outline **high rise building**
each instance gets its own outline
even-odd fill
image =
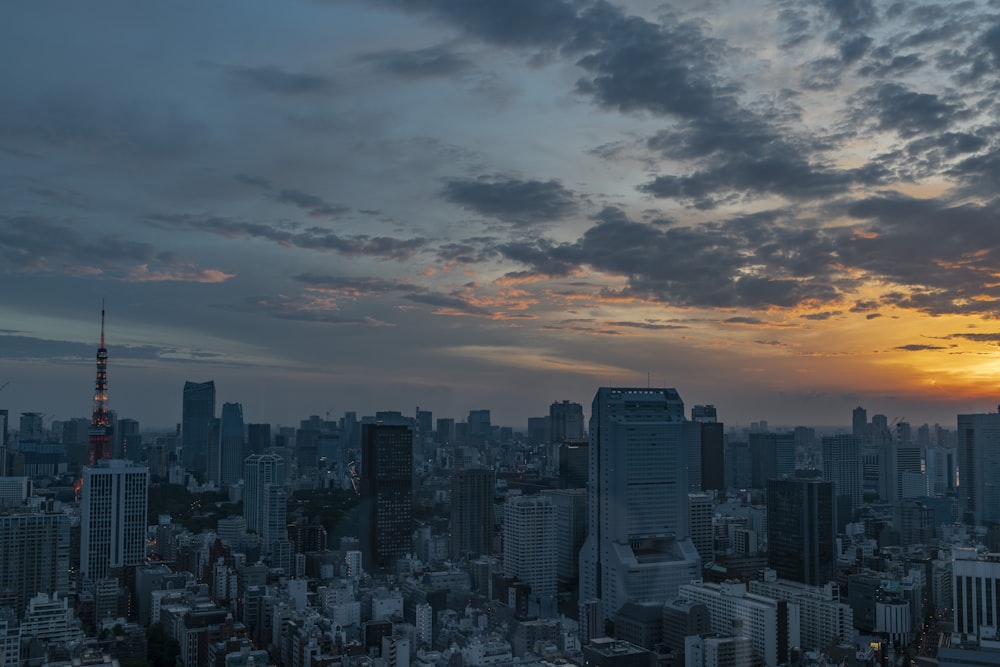
[[[577,488],[584,489],[587,485],[589,466],[588,442],[564,442],[559,445],[558,456],[559,486],[564,489]]]
[[[141,451],[142,444],[140,432],[140,424],[137,420],[128,418],[122,418],[117,420],[117,424],[114,432],[115,437],[114,458],[123,458],[135,461],[140,461],[142,452]]]
[[[220,483],[223,487],[237,483],[241,479],[243,470],[243,463],[246,457],[246,439],[242,405],[238,403],[224,403],[222,408],[220,430]]]
[[[363,554],[365,568],[373,572],[390,568],[396,560],[412,552],[412,493],[413,489],[412,430],[406,425],[362,424],[361,496],[359,511],[361,549]]]
[[[466,444],[483,444],[490,441],[492,434],[491,411],[487,409],[470,410],[467,420]]]
[[[995,553],[980,558],[974,549],[953,549],[952,553],[954,557],[952,564],[953,580],[952,592],[953,598],[953,625],[955,632],[977,637],[982,639],[981,633],[994,634],[997,621],[1000,617],[1000,558]]]
[[[149,472],[147,468],[125,460],[105,459],[83,469],[81,508],[81,552],[80,571],[82,579],[93,581],[107,577],[111,570],[141,564],[145,558],[145,538],[147,518]]]
[[[244,514],[247,530],[254,532],[263,537],[265,529],[265,505],[268,499],[267,494],[268,487],[273,486],[283,487],[285,474],[285,460],[274,453],[251,455],[245,459],[243,475],[244,483]]]
[[[508,576],[516,577],[531,587],[531,597],[539,604],[554,607],[554,600],[557,590],[556,517],[555,508],[550,497],[542,496],[515,496],[508,499],[504,505],[503,543],[504,573]]]
[[[112,444],[113,428],[107,403],[108,399],[107,370],[108,354],[105,345],[105,335],[104,324],[105,312],[102,303],[100,344],[96,357],[96,374],[93,411],[89,433],[89,440],[87,464],[92,466],[99,460],[112,458]]]
[[[724,491],[726,487],[725,479],[726,469],[724,423],[703,421],[700,423],[701,431],[701,490],[706,491],[712,490],[719,491]]]
[[[6,409],[0,409],[0,477],[6,476],[8,469],[8,455],[9,411]]]
[[[822,437],[823,479],[833,483],[835,495],[839,498],[847,496],[851,515],[864,501],[863,467],[862,456],[863,450],[861,437],[853,435],[842,434]]]
[[[557,574],[560,579],[566,581],[576,581],[579,575],[579,553],[586,538],[587,530],[587,494],[585,488],[569,488],[567,489],[548,489],[540,491],[540,495],[551,498],[556,513],[556,540]]]
[[[958,414],[958,437],[959,499],[964,522],[969,525],[983,525],[987,523],[1000,523],[1000,470],[1000,412],[980,414]]]
[[[714,557],[714,528],[713,524],[714,504],[712,497],[704,493],[694,493],[688,495],[689,509],[689,522],[691,539],[701,558],[703,563],[711,562]]]
[[[208,457],[211,423],[215,416],[215,388],[214,381],[198,382],[189,381],[184,384],[182,411],[182,463],[187,470],[204,474],[208,471]]]
[[[566,400],[555,402],[550,405],[549,416],[550,436],[552,442],[581,441],[584,437],[584,419],[582,405]]]
[[[23,443],[30,442],[35,443],[39,443],[43,441],[43,414],[35,412],[22,412],[20,416],[19,423],[18,442]]]
[[[68,516],[61,512],[50,512],[39,509],[12,511],[0,516],[0,591],[14,592],[14,606],[19,616],[24,612],[30,599],[39,593],[67,595],[69,585],[68,574],[70,567],[70,528]]]
[[[593,399],[589,431],[590,470],[588,488],[588,535],[580,554],[581,628],[602,627],[625,603],[672,600],[680,584],[700,577],[700,558],[690,539],[688,519],[689,468],[694,452],[700,462],[700,424],[685,420],[683,402],[675,388],[623,388],[601,387]]]
[[[451,537],[450,552],[453,559],[467,557],[471,560],[483,555],[491,555],[495,521],[495,514],[496,474],[491,470],[482,468],[459,469],[452,474],[451,497]]]
[[[795,476],[795,442],[793,433],[758,432],[749,434],[749,445],[752,462],[752,488],[765,488],[769,479],[780,479]]]
[[[268,423],[247,424],[247,444],[248,450],[247,454],[262,454],[267,448],[271,446],[271,425]]]
[[[863,440],[866,436],[868,429],[867,412],[864,408],[859,406],[854,409],[852,413],[852,435]]]
[[[778,577],[814,586],[821,586],[834,579],[836,574],[835,515],[834,489],[832,482],[806,478],[770,479],[767,484],[767,512],[768,566],[777,572]]]

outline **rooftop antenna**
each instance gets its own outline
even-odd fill
[[[101,334],[100,347],[103,348],[105,347],[105,302],[102,298],[101,324]]]

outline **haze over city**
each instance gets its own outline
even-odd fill
[[[296,2],[22,3],[6,8],[0,30],[0,273],[0,386],[0,406],[61,419],[89,415],[101,302],[107,302],[110,406],[153,427],[179,422],[183,381],[216,380],[220,401],[240,401],[251,421],[292,424],[309,414],[424,409],[460,418],[471,409],[490,408],[495,423],[522,426],[556,399],[588,403],[599,385],[677,387],[686,404],[713,403],[726,424],[847,424],[853,406],[905,420],[953,425],[957,413],[996,410],[998,369],[997,86],[1000,28],[991,3],[771,2],[365,1]]]

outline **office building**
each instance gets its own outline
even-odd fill
[[[689,467],[695,453],[700,462],[700,424],[685,419],[684,405],[677,391],[671,388],[602,388],[594,395],[590,423],[590,463],[588,493],[588,535],[580,554],[580,591],[582,640],[587,641],[587,628],[602,627],[605,620],[612,619],[626,602],[664,601],[674,598],[679,584],[700,577],[701,561],[690,537],[688,519]],[[596,620],[585,615],[593,613],[600,615]]]
[[[359,512],[361,549],[365,568],[371,572],[390,569],[398,559],[412,552],[412,431],[407,425],[362,424],[361,494]]]
[[[220,484],[223,488],[229,485],[235,484],[242,478],[243,466],[246,456],[246,442],[243,409],[241,403],[224,403],[222,408],[220,428]]]
[[[862,451],[862,441],[858,436],[842,434],[841,435],[822,437],[823,479],[834,483],[834,493],[838,498],[847,497],[846,505],[851,513],[862,505],[864,498]],[[843,521],[850,520],[851,516],[842,517]]]
[[[563,400],[564,401],[551,403],[549,414],[550,437],[552,442],[560,443],[569,441],[573,443],[584,439],[584,418],[582,404]]]
[[[141,460],[142,454],[142,442],[140,432],[140,424],[137,420],[128,418],[122,418],[117,420],[117,424],[114,433],[115,437],[114,458],[119,458],[126,459],[137,462]]]
[[[70,524],[67,514],[34,510],[17,510],[0,515],[0,591],[13,594],[13,604],[19,616],[24,612],[30,599],[39,593],[66,595],[69,587],[68,573],[70,568]]]
[[[749,436],[749,444],[752,468],[751,481],[753,488],[765,489],[769,479],[781,479],[795,477],[795,442],[794,433],[751,432]]]
[[[274,494],[268,495],[269,487],[283,487],[285,475],[285,460],[274,453],[249,455],[245,460],[243,473],[244,485],[243,497],[244,505],[244,517],[246,521],[246,529],[263,537],[266,525],[265,508],[268,501],[274,499]]]
[[[840,594],[838,585],[830,581],[821,587],[811,586],[778,578],[776,571],[767,569],[760,578],[749,582],[749,591],[755,594],[795,604],[798,609],[798,620],[801,649],[806,650],[820,650],[828,646],[850,642],[854,634],[853,612],[851,606],[840,601]]]
[[[565,442],[558,445],[558,465],[559,487],[565,489],[571,489],[575,488],[586,489],[589,470],[589,451],[587,442]]]
[[[247,425],[247,455],[264,453],[271,445],[271,425],[268,423],[253,423]]]
[[[714,501],[710,495],[702,493],[688,494],[689,516],[689,527],[691,539],[700,556],[703,563],[710,563],[714,558],[714,528],[713,524],[714,510]]]
[[[693,583],[680,585],[678,594],[681,599],[707,606],[711,620],[711,631],[722,636],[738,635],[750,638],[755,652],[770,666],[783,664],[789,659],[789,649],[800,645],[797,619],[793,615],[794,611],[787,602],[748,592],[744,583],[730,581],[721,583]]]
[[[767,485],[767,513],[768,565],[777,572],[778,577],[814,586],[821,586],[834,579],[836,574],[835,509],[833,483],[815,479],[793,478],[770,480]]]
[[[215,416],[215,388],[214,381],[200,382],[189,381],[184,384],[182,410],[182,464],[187,470],[204,474],[208,471],[208,455],[211,424]]]
[[[482,468],[456,469],[452,475],[450,523],[451,532],[450,553],[452,559],[467,558],[471,560],[492,553],[495,528],[495,512],[496,474],[491,470]]]
[[[471,410],[468,415],[466,437],[464,444],[475,445],[479,445],[491,442],[492,436],[491,411],[487,409]]]
[[[550,498],[555,509],[556,519],[556,541],[557,575],[561,580],[575,581],[579,574],[579,553],[585,540],[587,531],[587,494],[584,488],[574,488],[572,489],[554,489],[542,490],[539,494]]]
[[[984,557],[979,556],[974,549],[954,548],[952,552],[954,558],[952,564],[953,586],[952,591],[954,632],[989,639],[995,637],[980,635],[985,630],[995,632],[1000,616],[1000,555],[994,553]]]
[[[551,498],[544,496],[513,496],[504,505],[503,543],[504,571],[506,576],[514,577],[531,586],[531,598],[544,606],[547,602],[552,608],[557,590],[556,514]]]
[[[147,468],[129,461],[114,459],[105,459],[83,469],[81,505],[81,550],[80,571],[82,579],[92,581],[108,577],[112,570],[141,564],[145,559],[145,537],[147,522],[149,472]]]
[[[988,523],[1000,523],[1000,477],[1000,412],[994,413],[958,415],[958,435],[959,499],[964,522],[969,525],[984,525]]]

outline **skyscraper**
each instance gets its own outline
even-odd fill
[[[855,435],[840,434],[822,437],[823,479],[833,483],[836,497],[848,497],[851,515],[863,502],[864,486],[863,482],[862,439]]]
[[[52,512],[36,509],[28,511],[22,510],[0,515],[0,590],[13,592],[15,597],[14,604],[18,615],[23,613],[30,599],[40,593],[66,595],[69,587],[68,573],[70,566],[70,526],[68,516],[61,512]]]
[[[492,470],[481,468],[455,470],[452,476],[450,525],[451,529],[450,555],[454,559],[465,557],[472,559],[492,552],[492,544],[495,523],[494,502],[496,491],[496,475]]]
[[[987,523],[1000,523],[1000,412],[980,414],[958,414],[958,437],[959,499],[964,522],[969,525],[983,525]]]
[[[765,488],[769,479],[780,479],[795,476],[795,442],[793,433],[780,433],[762,432],[760,433],[751,433],[749,437],[749,444],[752,463],[752,488]]]
[[[581,441],[584,436],[584,421],[582,405],[566,400],[555,402],[551,404],[549,412],[550,434],[551,442]]]
[[[556,511],[551,498],[544,496],[515,496],[508,499],[504,505],[504,571],[507,576],[514,576],[531,586],[531,597],[538,604],[552,606],[557,589]]]
[[[182,463],[187,470],[205,474],[208,470],[208,456],[211,422],[215,417],[215,390],[214,381],[198,383],[189,381],[184,384],[182,411]]]
[[[867,411],[862,407],[859,406],[854,409],[852,413],[852,435],[863,440],[866,436],[868,429]]]
[[[779,577],[815,586],[821,586],[834,579],[836,574],[835,519],[834,489],[832,482],[806,478],[770,479],[767,484],[767,511],[768,565],[777,572]]]
[[[361,494],[359,512],[361,549],[365,568],[372,572],[390,568],[397,559],[412,551],[412,431],[407,425],[363,424],[362,429]]]
[[[96,357],[96,374],[93,411],[89,433],[89,440],[87,464],[92,466],[99,460],[112,458],[112,441],[113,429],[107,403],[108,399],[107,372],[108,353],[105,347],[105,339],[104,324],[105,312],[102,303],[100,344]]]
[[[105,459],[84,468],[81,507],[81,578],[92,581],[107,577],[112,569],[140,565],[145,558],[145,537],[147,521],[148,487],[149,473],[147,468],[125,460]]]
[[[599,614],[599,619],[581,618],[581,627],[602,627],[627,602],[661,601],[673,599],[679,585],[700,576],[700,558],[690,539],[688,521],[689,466],[696,453],[700,462],[700,424],[685,420],[683,402],[675,388],[618,388],[600,387],[593,401],[590,423],[590,467],[588,489],[589,531],[580,555],[580,613]]]
[[[243,465],[246,455],[246,442],[244,421],[242,405],[238,403],[223,403],[221,417],[220,450],[220,484],[224,487],[238,482],[242,478]]]
[[[268,500],[273,500],[275,493],[268,496],[267,491],[270,486],[283,486],[285,474],[285,463],[283,458],[275,454],[254,454],[245,459],[243,472],[244,486],[244,514],[247,530],[254,532],[263,537],[266,525],[265,514],[265,506]]]

